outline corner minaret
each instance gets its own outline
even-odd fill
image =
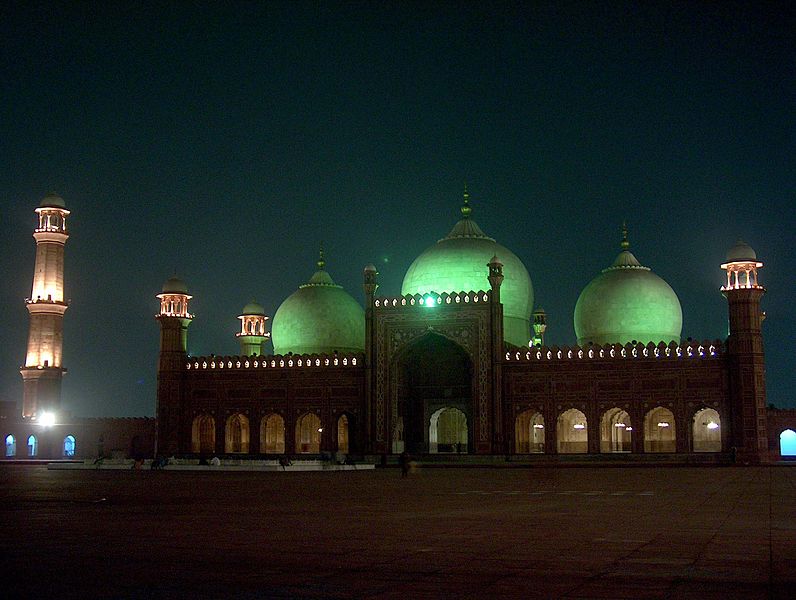
[[[182,378],[187,358],[187,330],[193,318],[188,309],[188,302],[193,297],[188,294],[187,285],[175,276],[166,281],[162,287],[162,293],[156,296],[160,301],[160,310],[156,317],[160,324],[161,330],[157,396],[157,430],[156,453],[170,455],[178,451]]]
[[[20,370],[24,383],[22,417],[34,420],[46,412],[57,412],[60,407],[62,378],[66,370],[62,366],[63,332],[63,317],[68,306],[64,299],[64,248],[68,238],[66,218],[70,213],[61,197],[54,193],[46,195],[35,210],[38,216],[38,224],[33,234],[37,247],[31,297],[25,301],[30,317],[29,334],[25,364]]]
[[[732,401],[733,445],[737,450],[738,461],[745,463],[759,463],[768,461],[767,416],[765,381],[765,367],[761,327],[764,315],[759,307],[766,288],[758,284],[757,269],[764,265],[757,260],[756,252],[744,242],[739,241],[727,254],[727,262],[720,266],[727,272],[727,284],[720,289],[728,301],[729,317],[729,335],[727,343],[727,351],[730,362],[730,393]]]
[[[251,302],[244,307],[242,313],[238,318],[241,322],[241,331],[236,334],[240,342],[241,356],[246,356],[259,355],[263,354],[263,347],[265,343],[270,337],[270,333],[266,331],[266,322],[269,317],[265,315],[264,308],[253,299]]]

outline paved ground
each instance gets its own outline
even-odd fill
[[[0,466],[0,537],[3,549],[0,588],[5,598],[402,598],[791,598],[796,597],[796,468],[629,468],[423,469],[402,481],[397,470],[324,473],[257,473],[48,471],[42,467]]]

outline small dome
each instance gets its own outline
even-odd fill
[[[175,276],[174,276],[165,281],[162,287],[162,293],[179,294],[188,294],[187,286],[184,281]]]
[[[281,304],[273,317],[271,333],[275,354],[328,354],[336,351],[340,353],[358,353],[364,351],[365,333],[365,313],[359,303],[340,286],[335,284],[330,276],[324,269],[325,264],[322,258],[319,262],[319,268],[310,279],[308,283],[302,285]]]
[[[39,206],[42,207],[47,207],[66,208],[64,199],[54,192],[50,192],[42,199]]]
[[[367,273],[376,273],[377,271],[376,266],[371,263],[370,263],[364,267],[363,271]]]
[[[682,312],[679,300],[670,286],[648,268],[641,265],[630,251],[625,237],[622,250],[611,267],[605,269],[586,286],[580,295],[575,308],[574,323],[578,344],[582,346],[591,343],[602,345],[616,343],[624,344],[635,341],[640,343],[679,342],[682,328]]]
[[[533,302],[533,288],[529,274],[521,260],[512,252],[484,233],[471,217],[472,210],[469,204],[469,196],[465,193],[462,217],[447,236],[425,250],[410,266],[405,275],[401,290],[402,295],[490,290],[487,265],[495,260],[504,265],[503,272],[504,280],[501,286],[501,300],[504,311],[504,337],[506,342],[521,347],[527,346],[530,339],[530,319]]]
[[[756,261],[757,257],[756,253],[748,244],[741,240],[739,240],[727,253],[727,262],[735,262]]]
[[[265,312],[264,307],[258,303],[254,300],[253,300],[243,307],[241,315],[251,315],[264,316]]]

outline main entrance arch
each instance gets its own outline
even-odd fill
[[[468,452],[472,447],[472,363],[466,352],[454,342],[430,331],[403,352],[397,363],[397,396],[392,416],[393,437],[401,435],[402,446],[393,438],[393,448],[401,446],[411,453],[450,451]]]

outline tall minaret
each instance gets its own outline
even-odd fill
[[[30,316],[29,335],[25,364],[20,370],[24,383],[22,417],[35,419],[48,412],[55,413],[60,408],[62,376],[67,371],[62,366],[63,330],[63,317],[68,306],[64,299],[64,248],[68,238],[66,218],[70,213],[61,197],[54,193],[46,195],[35,210],[38,216],[38,224],[33,234],[37,247],[31,297],[25,301]]]
[[[270,318],[265,315],[264,308],[254,300],[244,307],[242,313],[238,318],[241,322],[241,331],[235,335],[239,338],[241,350],[241,356],[246,356],[259,355],[263,354],[263,348],[265,343],[270,337],[270,333],[266,331],[266,321]]]
[[[757,270],[764,265],[757,260],[756,251],[740,240],[727,254],[727,262],[720,266],[727,272],[727,284],[720,289],[729,302],[729,333],[727,348],[729,363],[730,393],[733,425],[732,446],[736,448],[738,460],[745,463],[767,462],[768,458],[767,417],[764,356],[761,326],[765,315],[760,308],[760,303],[766,289],[758,283]]]
[[[187,359],[187,330],[193,318],[188,309],[188,303],[192,296],[188,294],[187,285],[175,276],[166,281],[157,297],[160,301],[160,310],[156,317],[161,327],[160,349],[158,375],[157,404],[158,433],[156,453],[170,455],[178,452],[182,377]]]

